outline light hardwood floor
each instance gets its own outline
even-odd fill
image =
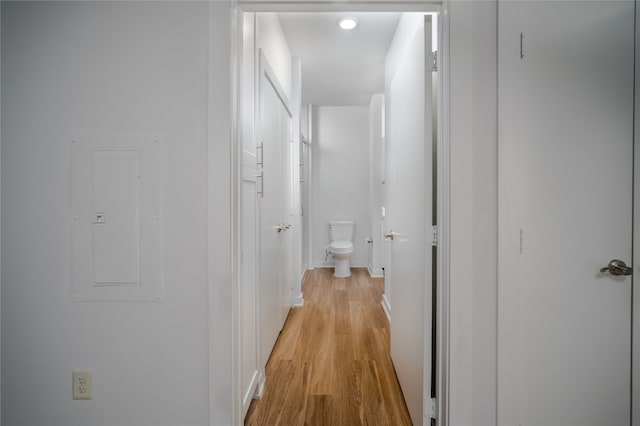
[[[389,353],[389,323],[380,304],[383,292],[383,279],[371,279],[365,269],[353,269],[351,278],[334,278],[332,269],[317,269],[306,272],[303,284],[304,306],[291,310],[267,365],[265,390],[262,400],[252,402],[245,420],[245,425],[412,425]]]

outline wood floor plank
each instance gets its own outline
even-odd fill
[[[360,386],[360,378],[355,368],[352,359],[352,337],[347,334],[341,334],[336,336],[336,344],[334,348],[334,363],[333,367],[334,371],[332,394],[335,398],[334,408],[337,425],[356,425],[361,424],[361,417],[359,413],[362,400],[362,396]]]
[[[333,303],[335,310],[335,334],[351,334],[351,323],[350,310],[347,292],[345,291],[333,291]]]
[[[332,411],[332,397],[328,395],[310,395],[308,399],[305,420],[305,425],[332,425],[334,417]]]
[[[382,390],[380,385],[376,362],[372,360],[364,360],[360,361],[362,365],[361,374],[362,393],[367,395],[367,398],[362,400],[361,411],[361,416],[363,424],[389,425],[389,419],[385,407],[385,403],[382,394]]]
[[[249,420],[248,425],[272,425],[279,424],[279,418],[282,411],[278,408],[284,406],[286,394],[283,392],[265,392],[261,402],[263,403],[260,408],[264,407],[264,409],[258,409],[252,412],[252,417],[245,420]],[[271,360],[268,365],[267,380],[274,389],[288,389],[294,378],[294,361],[288,361]]]
[[[361,302],[353,301],[349,302],[352,332],[351,334],[354,340],[353,349],[353,359],[356,360],[362,359],[365,354],[365,350],[362,344],[366,330],[364,306]]]
[[[311,369],[309,363],[304,362],[297,363],[292,384],[287,391],[285,400],[291,408],[281,411],[281,416],[279,424],[286,425],[304,425],[306,414],[306,408],[309,396],[309,381],[311,374]]]
[[[275,359],[286,360],[290,360],[294,359],[297,344],[301,331],[303,322],[303,318],[305,313],[301,308],[292,308],[290,311],[284,326],[278,338],[278,341],[273,350],[271,357]]]
[[[351,278],[334,278],[332,269],[318,269],[306,272],[303,282],[304,306],[292,309],[271,356],[267,369],[267,376],[263,398],[259,401],[253,401],[245,419],[245,425],[332,425],[356,426],[361,425],[412,425],[389,353],[389,323],[380,304],[384,289],[384,280],[370,278],[366,269],[353,268]]]

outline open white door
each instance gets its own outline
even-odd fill
[[[288,162],[291,128],[291,115],[287,106],[288,102],[263,54],[260,54],[259,94],[260,98],[260,158],[261,168],[259,182],[261,197],[259,276],[261,347],[262,368],[266,364],[282,327],[291,304],[289,245],[289,239],[285,238],[288,228],[285,219],[289,217],[287,208],[290,192],[287,188],[289,175],[286,171],[290,167]]]
[[[623,270],[601,271],[613,258],[631,262],[632,222],[634,2],[590,1],[545,2],[501,2],[499,20],[500,218],[498,360],[498,424],[545,425],[630,425],[631,333],[631,276],[615,275]]]
[[[426,233],[432,222],[432,157],[431,70],[427,68],[425,56],[431,52],[431,16],[425,16],[424,24],[419,26],[392,81],[389,95],[389,111],[390,121],[388,126],[386,192],[387,214],[385,225],[389,248],[390,262],[386,279],[391,280],[391,357],[414,425],[423,425],[423,397],[429,397],[431,342],[431,244],[427,247]]]
[[[293,300],[294,252],[293,242],[294,230],[292,229],[294,222],[292,202],[293,192],[293,169],[292,171],[293,160],[292,156],[293,150],[293,135],[292,118],[287,109],[282,106],[281,113],[281,161],[280,165],[281,171],[281,220],[285,230],[280,233],[281,243],[281,251],[280,306],[280,331],[283,327],[285,321],[292,306]]]

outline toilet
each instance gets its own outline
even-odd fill
[[[334,277],[351,277],[350,264],[350,259],[354,250],[353,239],[354,221],[330,221],[329,226],[329,232],[332,241],[328,248],[334,260]]]

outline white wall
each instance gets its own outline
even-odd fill
[[[450,425],[485,425],[496,424],[496,400],[497,270],[497,167],[497,2],[484,1],[453,1],[448,3],[450,24],[450,210],[451,261],[450,268]]]
[[[384,244],[381,207],[382,207],[382,174],[384,157],[383,153],[384,143],[383,139],[384,115],[384,101],[385,97],[382,93],[373,96],[369,105],[369,201],[370,227],[369,236],[374,240],[369,246],[369,251],[368,266],[370,275],[381,277],[383,276],[383,263],[382,256]]]
[[[239,409],[232,398],[233,380],[238,372],[234,345],[237,341],[237,333],[234,329],[233,313],[237,271],[232,262],[237,255],[234,251],[238,246],[232,242],[237,238],[237,226],[232,214],[239,179],[234,174],[234,158],[237,154],[231,143],[233,133],[231,88],[232,84],[231,70],[232,56],[231,50],[232,6],[230,2],[209,2],[208,90],[208,209],[208,300],[208,346],[210,359],[209,378],[209,425],[230,424],[237,418]]]
[[[369,204],[369,180],[368,107],[334,107],[318,106],[313,108],[313,170],[312,193],[313,201],[312,236],[313,240],[312,257],[314,267],[334,265],[330,256],[325,264],[325,251],[323,245],[331,243],[328,225],[330,220],[351,220],[355,222],[354,251],[351,260],[352,266],[367,267],[368,249],[365,239],[370,233]]]
[[[292,235],[292,246],[293,286],[293,299],[294,305],[299,305],[303,304],[303,298],[301,286],[303,274],[305,270],[302,255],[303,224],[301,214],[301,205],[302,201],[301,194],[301,168],[300,164],[301,146],[302,145],[301,136],[302,86],[302,69],[301,62],[296,58],[292,58],[292,95],[291,104],[293,117],[292,121],[293,129],[293,135],[291,155],[292,167],[292,202],[293,208],[291,213]]]
[[[137,2],[21,2],[2,4],[2,255],[2,421],[8,425],[143,425],[207,424],[209,405],[207,231],[207,188],[208,4],[200,2],[161,3]],[[160,303],[72,303],[69,288],[69,172],[68,133],[74,132],[161,133],[164,141],[165,297]],[[76,367],[94,370],[94,399],[88,402],[71,400],[71,370]],[[230,358],[224,346],[216,358],[220,363],[219,387],[230,390]],[[221,30],[229,29],[228,6],[221,6]],[[211,388],[228,413],[232,410],[220,388]],[[222,33],[219,49],[213,51],[223,55],[230,39]],[[223,108],[218,129],[230,128]],[[221,72],[221,85],[229,92],[228,72]],[[228,280],[220,280],[220,296],[224,296]],[[223,329],[219,343],[225,346],[229,334]],[[228,147],[228,133],[220,132],[220,140]],[[228,267],[222,266],[219,276],[228,278]],[[219,102],[228,111],[228,96]],[[228,68],[228,60],[222,56],[223,68]],[[219,160],[228,164],[228,157]]]
[[[258,49],[262,49],[272,68],[277,76],[278,80],[288,99],[291,100],[292,94],[292,60],[290,51],[280,23],[276,13],[265,12],[263,13],[256,13],[256,31],[257,37],[256,41]]]
[[[403,59],[410,42],[418,29],[420,24],[424,21],[424,14],[416,13],[403,13],[398,23],[398,25],[385,59],[385,93],[389,93],[390,89],[391,83]]]
[[[302,226],[303,230],[302,235],[302,250],[303,268],[308,269],[312,267],[312,249],[311,222],[312,213],[310,183],[312,179],[312,155],[310,125],[309,115],[312,109],[311,105],[306,104],[301,107],[300,126],[302,135],[307,143],[301,145],[302,157],[304,164],[302,170],[301,194],[302,204]]]

